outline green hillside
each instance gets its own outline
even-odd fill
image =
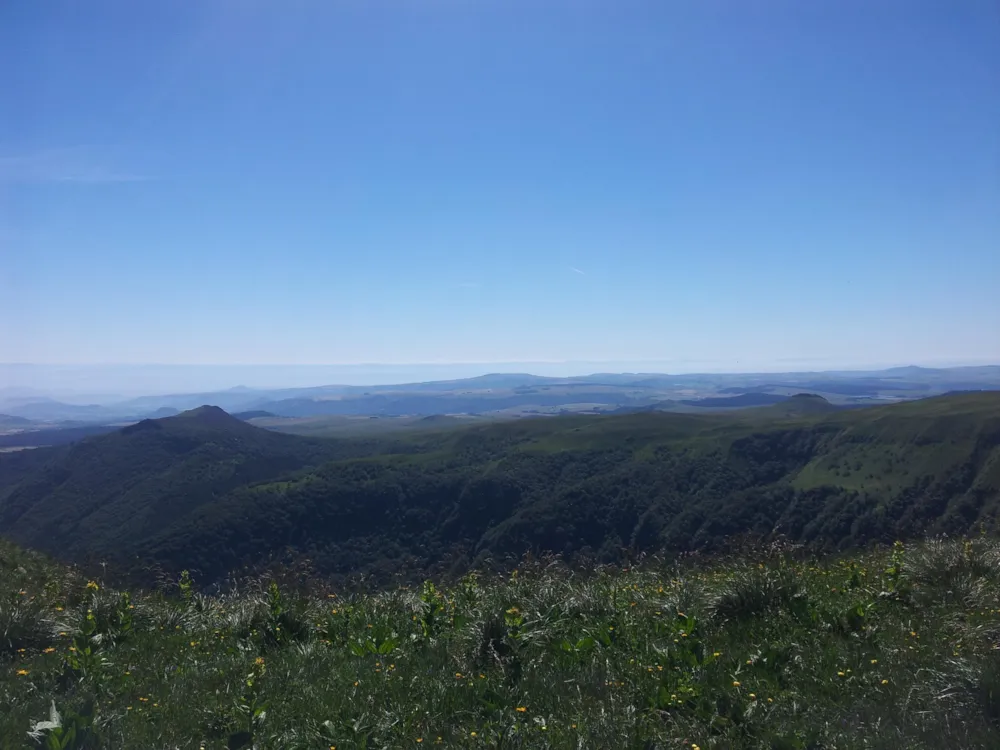
[[[368,444],[298,438],[254,428],[215,407],[204,407],[172,417],[139,422],[112,434],[86,439],[72,445],[2,455],[0,462],[0,529],[10,536],[67,558],[80,559],[94,554],[118,559],[138,552],[152,535],[166,533],[202,505],[211,504],[235,489],[338,458],[369,454],[379,448]]]
[[[842,549],[874,541],[995,526],[1000,489],[1000,392],[950,395],[890,406],[829,412],[816,397],[796,397],[792,413],[785,404],[728,414],[643,413],[534,419],[352,440],[310,439],[264,431],[210,407],[163,420],[148,420],[116,433],[25,458],[0,455],[0,528],[13,540],[70,559],[98,559],[135,572],[140,564],[174,570],[191,567],[208,580],[277,557],[306,557],[321,571],[339,574],[367,573],[383,579],[438,570],[459,572],[471,565],[517,559],[526,552],[565,554],[569,559],[611,561],[655,551],[719,550],[734,536],[783,537],[828,549]]]

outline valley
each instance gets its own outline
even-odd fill
[[[569,415],[468,425],[431,422],[431,428],[321,438],[284,434],[251,425],[211,406],[132,425],[66,445],[0,455],[0,527],[7,538],[72,562],[99,560],[139,581],[153,568],[176,571],[188,567],[209,581],[274,562],[308,559],[320,574],[342,577],[365,575],[385,582],[405,569],[414,579],[484,566],[508,567],[526,552],[563,555],[568,561],[617,562],[648,553],[719,552],[735,538],[786,539],[830,551],[933,534],[961,534],[995,529],[1000,502],[1000,392],[945,395],[893,405],[843,410],[805,394],[768,406],[705,415],[651,411],[611,415]]]

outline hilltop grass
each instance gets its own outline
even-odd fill
[[[1000,744],[1000,542],[978,539],[969,541],[935,541],[822,561],[804,559],[798,551],[770,547],[727,559],[576,574],[558,564],[530,563],[511,576],[469,576],[449,588],[404,588],[361,594],[255,579],[208,596],[186,577],[155,592],[118,592],[6,543],[0,549],[0,748],[403,748],[438,744],[457,748],[775,748],[994,748]]]

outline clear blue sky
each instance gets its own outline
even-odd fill
[[[0,11],[0,361],[48,363],[363,363],[563,361],[696,363],[703,369],[1000,361],[1000,8],[994,0],[771,0],[760,2],[585,0],[200,0],[196,2],[9,0]]]

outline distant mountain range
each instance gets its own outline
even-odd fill
[[[259,390],[242,387],[204,393],[151,395],[115,403],[72,404],[25,394],[0,397],[0,410],[10,417],[48,423],[69,421],[106,424],[167,415],[208,403],[235,413],[264,412],[280,417],[355,416],[412,417],[451,414],[512,416],[586,411],[595,412],[654,407],[663,410],[742,408],[776,403],[800,391],[818,394],[837,406],[894,402],[951,392],[1000,389],[1000,365],[941,369],[907,367],[871,372],[838,372],[766,374],[705,374],[605,373],[564,379],[526,374],[495,374],[457,380],[374,386],[337,386]],[[12,426],[0,421],[0,428]]]
[[[151,565],[172,571],[190,567],[205,581],[273,558],[308,558],[320,571],[333,574],[367,573],[386,580],[404,570],[411,577],[539,551],[608,561],[643,552],[717,549],[734,535],[781,536],[832,550],[923,534],[997,529],[1000,506],[1000,393],[961,393],[888,406],[842,409],[813,394],[800,394],[775,404],[741,409],[704,409],[697,413],[648,412],[618,415],[574,415],[460,427],[450,418],[430,418],[426,430],[373,438],[311,439],[259,429],[210,405],[162,419],[147,420],[68,445],[0,455],[0,531],[13,540],[74,561],[101,560],[141,577],[152,576]]]

